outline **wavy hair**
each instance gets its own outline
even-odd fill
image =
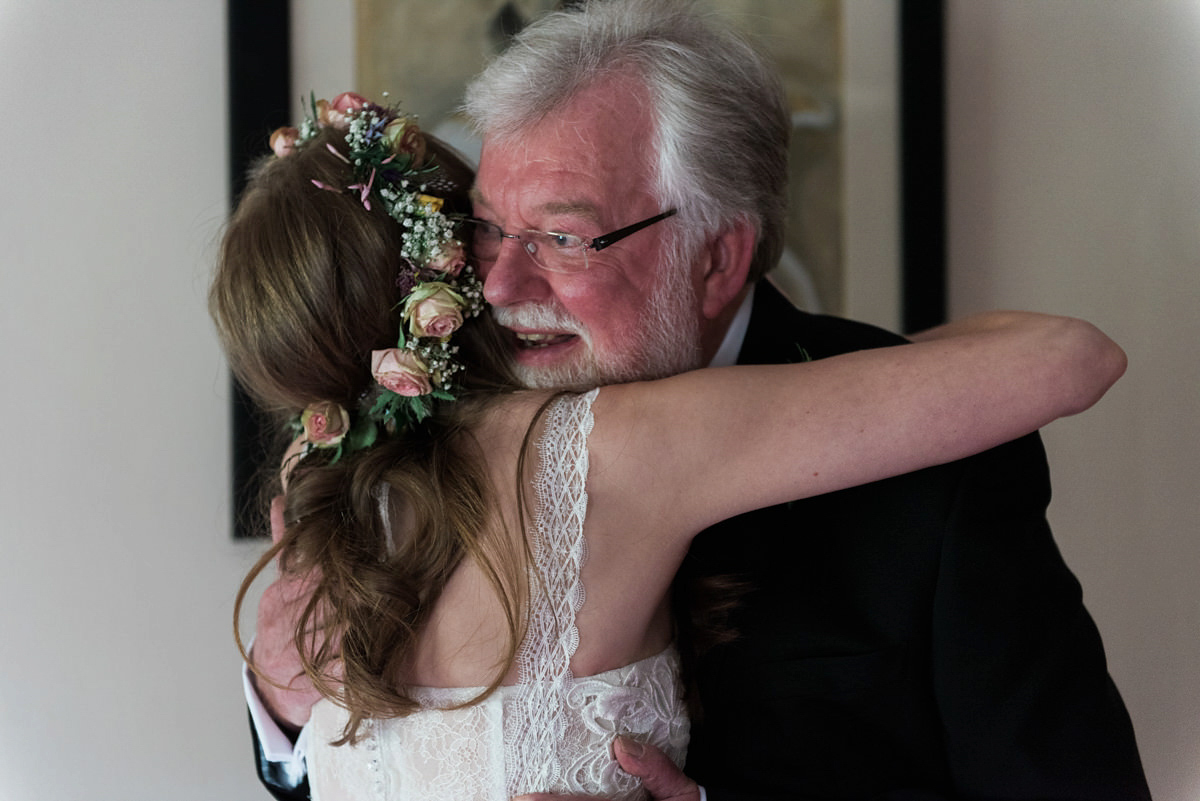
[[[281,573],[311,581],[312,592],[293,637],[307,675],[322,694],[349,709],[349,720],[339,742],[353,742],[365,718],[407,715],[419,706],[404,690],[402,667],[449,577],[465,557],[478,562],[500,600],[508,621],[509,657],[481,698],[499,686],[522,638],[528,556],[508,537],[482,537],[493,496],[472,431],[490,397],[517,389],[495,322],[486,313],[467,322],[454,337],[465,369],[458,377],[458,402],[440,404],[427,420],[335,461],[318,449],[295,464],[286,489],[285,534],[251,569],[238,593],[233,624],[239,647],[253,669],[239,632],[240,609],[250,584],[278,556]],[[349,166],[327,149],[327,144],[346,154],[342,132],[325,128],[316,139],[285,158],[267,157],[256,168],[224,235],[209,296],[210,311],[235,378],[280,425],[314,401],[335,401],[348,408],[371,386],[370,351],[393,346],[401,318],[396,280],[401,271],[401,229],[377,203],[368,211],[353,193],[323,191],[311,181],[339,187],[353,182]],[[435,178],[447,212],[468,212],[472,172],[438,141],[427,139],[439,170]]]

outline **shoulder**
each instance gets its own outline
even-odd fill
[[[466,429],[490,463],[513,464],[521,452],[531,453],[551,428],[557,435],[569,436],[568,428],[583,431],[585,438],[590,428],[590,406],[598,390],[582,393],[527,390],[480,399],[477,411],[466,411]]]
[[[498,465],[514,469],[518,456],[527,443],[535,442],[542,429],[545,408],[553,399],[553,393],[540,391],[520,391],[506,394],[498,394],[475,398],[462,402],[459,412],[460,430],[475,443],[485,461],[494,467]]]
[[[905,338],[893,332],[865,323],[835,316],[809,313],[797,309],[769,282],[764,281],[757,284],[750,323],[739,357],[739,364],[754,364],[799,361],[801,350],[814,360],[850,352],[902,344]]]

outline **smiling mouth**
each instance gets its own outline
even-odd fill
[[[523,350],[531,350],[544,348],[565,343],[575,338],[575,334],[553,334],[513,332],[519,348]]]

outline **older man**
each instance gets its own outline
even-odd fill
[[[695,722],[686,771],[712,798],[905,798],[1120,799],[1149,798],[1130,722],[1106,669],[1101,640],[1081,601],[1080,587],[1060,558],[1043,514],[1050,495],[1045,457],[1032,436],[965,461],[732,519],[698,536],[678,582],[681,620],[713,581],[734,575],[742,588],[727,622],[737,636],[700,651],[691,673],[702,714]],[[511,337],[520,373],[531,386],[578,386],[666,375],[706,364],[769,363],[895,344],[896,336],[845,320],[799,313],[761,278],[781,253],[788,125],[776,78],[738,37],[677,0],[595,0],[583,10],[551,16],[534,25],[470,87],[467,106],[485,138],[475,193],[486,296]],[[621,751],[622,764],[644,775],[656,796],[698,796],[697,786],[650,753]],[[301,691],[292,700],[272,692],[272,710],[295,725],[303,722],[308,701]],[[261,618],[268,633],[277,611],[269,604]]]

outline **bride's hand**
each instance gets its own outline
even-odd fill
[[[614,745],[614,754],[620,766],[624,771],[641,779],[645,788],[654,801],[700,801],[701,796],[698,785],[690,779],[661,751],[653,746],[640,743],[628,737],[618,737]],[[537,793],[514,797],[513,801],[601,801],[593,797],[569,796]]]

